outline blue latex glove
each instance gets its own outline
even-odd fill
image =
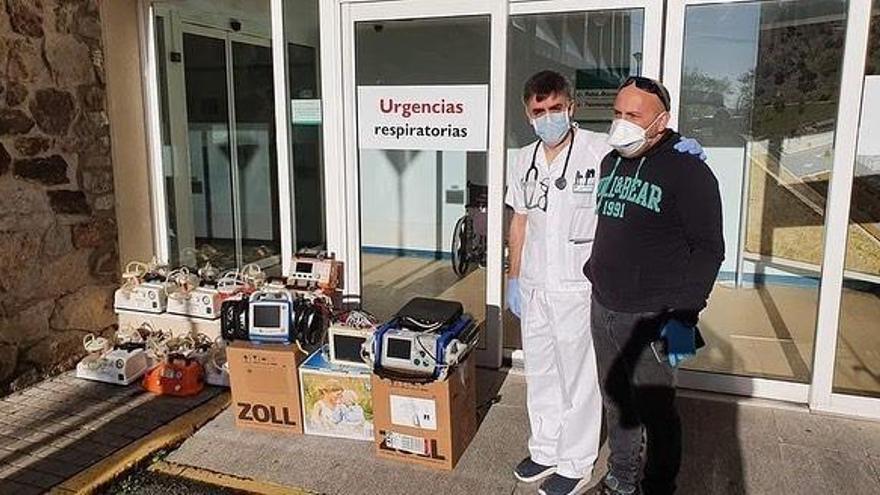
[[[674,145],[674,149],[682,153],[688,153],[692,155],[698,155],[702,161],[706,161],[707,157],[700,143],[696,139],[690,138],[683,137]]]
[[[517,278],[509,278],[507,282],[507,287],[506,294],[508,307],[511,312],[519,318],[521,318],[521,294],[519,284]]]
[[[661,336],[666,342],[666,348],[667,360],[671,366],[676,367],[686,360],[696,355],[696,342],[695,327],[686,324],[675,318],[670,318],[661,331]]]

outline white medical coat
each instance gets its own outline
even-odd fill
[[[561,191],[554,184],[562,173],[568,150],[568,146],[557,154],[552,163],[547,164],[544,149],[539,149],[535,155],[536,146],[542,146],[537,141],[520,149],[508,168],[506,202],[516,213],[528,215],[519,280],[522,290],[575,291],[589,290],[589,281],[583,273],[583,267],[590,255],[597,221],[596,200],[601,161],[611,149],[606,143],[606,134],[576,128],[566,177],[567,185]],[[527,209],[524,193],[529,189],[525,183],[525,178],[534,156],[538,184],[534,184],[535,200],[543,193],[542,182],[547,185],[547,212],[537,208]],[[529,178],[534,181],[535,172],[531,171]]]

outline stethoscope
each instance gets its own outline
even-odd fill
[[[573,147],[575,134],[573,129],[569,131],[571,138],[564,163],[564,168],[560,177],[559,177],[553,182],[558,190],[564,190],[567,186],[567,181],[566,176]],[[534,180],[537,181],[538,177],[538,170],[536,166],[536,158],[542,143],[540,140],[536,145],[531,161],[530,167],[528,168],[524,178],[525,182],[529,182],[530,175],[534,172]]]

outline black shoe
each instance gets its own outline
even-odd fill
[[[519,463],[515,469],[514,472],[515,477],[520,481],[527,483],[532,483],[540,480],[554,474],[556,470],[556,466],[547,466],[536,463],[529,457]]]
[[[578,495],[583,494],[586,490],[589,482],[589,478],[570,478],[557,474],[553,474],[542,483],[539,489],[539,495]]]
[[[639,495],[642,493],[637,489],[632,492],[626,492],[620,491],[611,487],[607,484],[604,478],[594,489],[590,491],[588,495]]]

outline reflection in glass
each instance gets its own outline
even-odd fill
[[[156,49],[163,167],[165,181],[170,264],[201,265],[208,261],[222,269],[257,261],[266,269],[280,264],[280,232],[274,130],[274,103],[269,25],[269,3],[252,1],[248,9],[231,4],[216,7],[220,12],[196,12],[193,2],[155,2]],[[229,19],[240,20],[237,30],[230,27]]]
[[[321,118],[320,50],[318,0],[285,0],[284,5],[288,63],[288,88],[291,101],[292,135],[293,210],[295,214],[295,249],[325,246],[324,189],[323,158],[322,154],[323,126]]]
[[[701,141],[708,154],[709,163],[718,178],[723,199],[726,252],[718,282],[701,322],[711,346],[688,366],[697,369],[802,381],[809,381],[822,253],[827,184],[830,178],[846,22],[846,2],[842,0],[808,0],[796,2],[768,1],[687,7],[680,109],[680,131]]]
[[[600,132],[607,132],[613,117],[613,103],[618,87],[629,75],[641,75],[644,31],[644,9],[621,9],[607,11],[573,12],[561,14],[535,14],[511,16],[508,28],[508,52],[506,144],[509,164],[514,153],[520,148],[536,141],[534,130],[525,115],[522,99],[522,89],[528,78],[538,71],[548,69],[555,70],[566,76],[573,84],[578,107],[574,117],[581,127]],[[522,348],[518,320],[506,311],[504,347]]]
[[[362,293],[365,307],[382,318],[389,317],[411,298],[417,296],[436,297],[460,301],[477,321],[483,321],[485,313],[485,269],[477,264],[460,278],[453,269],[451,260],[454,232],[458,221],[465,213],[467,204],[475,199],[469,192],[468,184],[486,185],[486,152],[360,149],[359,156]],[[387,85],[443,85],[488,84],[490,67],[489,19],[485,17],[456,18],[359,23],[355,25],[357,85],[362,86]]]
[[[274,117],[274,96],[271,47],[262,45],[232,41],[233,85],[235,93],[235,143],[237,151],[237,188],[240,222],[238,227],[240,243],[238,249],[242,254],[242,263],[250,263],[280,254],[280,228],[278,216],[278,178],[277,174]]]
[[[182,231],[176,232],[181,251],[180,255],[184,263],[194,261],[193,250],[197,252],[209,252],[213,263],[220,264],[223,252],[228,253],[221,266],[235,266],[235,218],[233,208],[227,80],[226,48],[224,39],[186,33],[183,35],[187,130],[191,185],[192,231],[188,234]]]
[[[524,83],[535,72],[546,69],[556,70],[569,78],[574,86],[578,105],[575,118],[582,127],[606,133],[613,117],[613,101],[618,87],[628,76],[641,74],[642,66],[644,19],[644,9],[631,9],[557,14],[520,15],[511,17],[508,42],[508,98],[507,106],[508,148],[515,149],[534,141],[534,133],[527,119],[523,118],[523,111],[521,90]]]
[[[840,317],[840,325],[834,382],[834,391],[880,397],[880,122],[877,110],[880,106],[880,4],[875,3],[870,30],[868,54],[864,85],[858,144],[850,209],[850,224],[847,243],[846,260]]]

